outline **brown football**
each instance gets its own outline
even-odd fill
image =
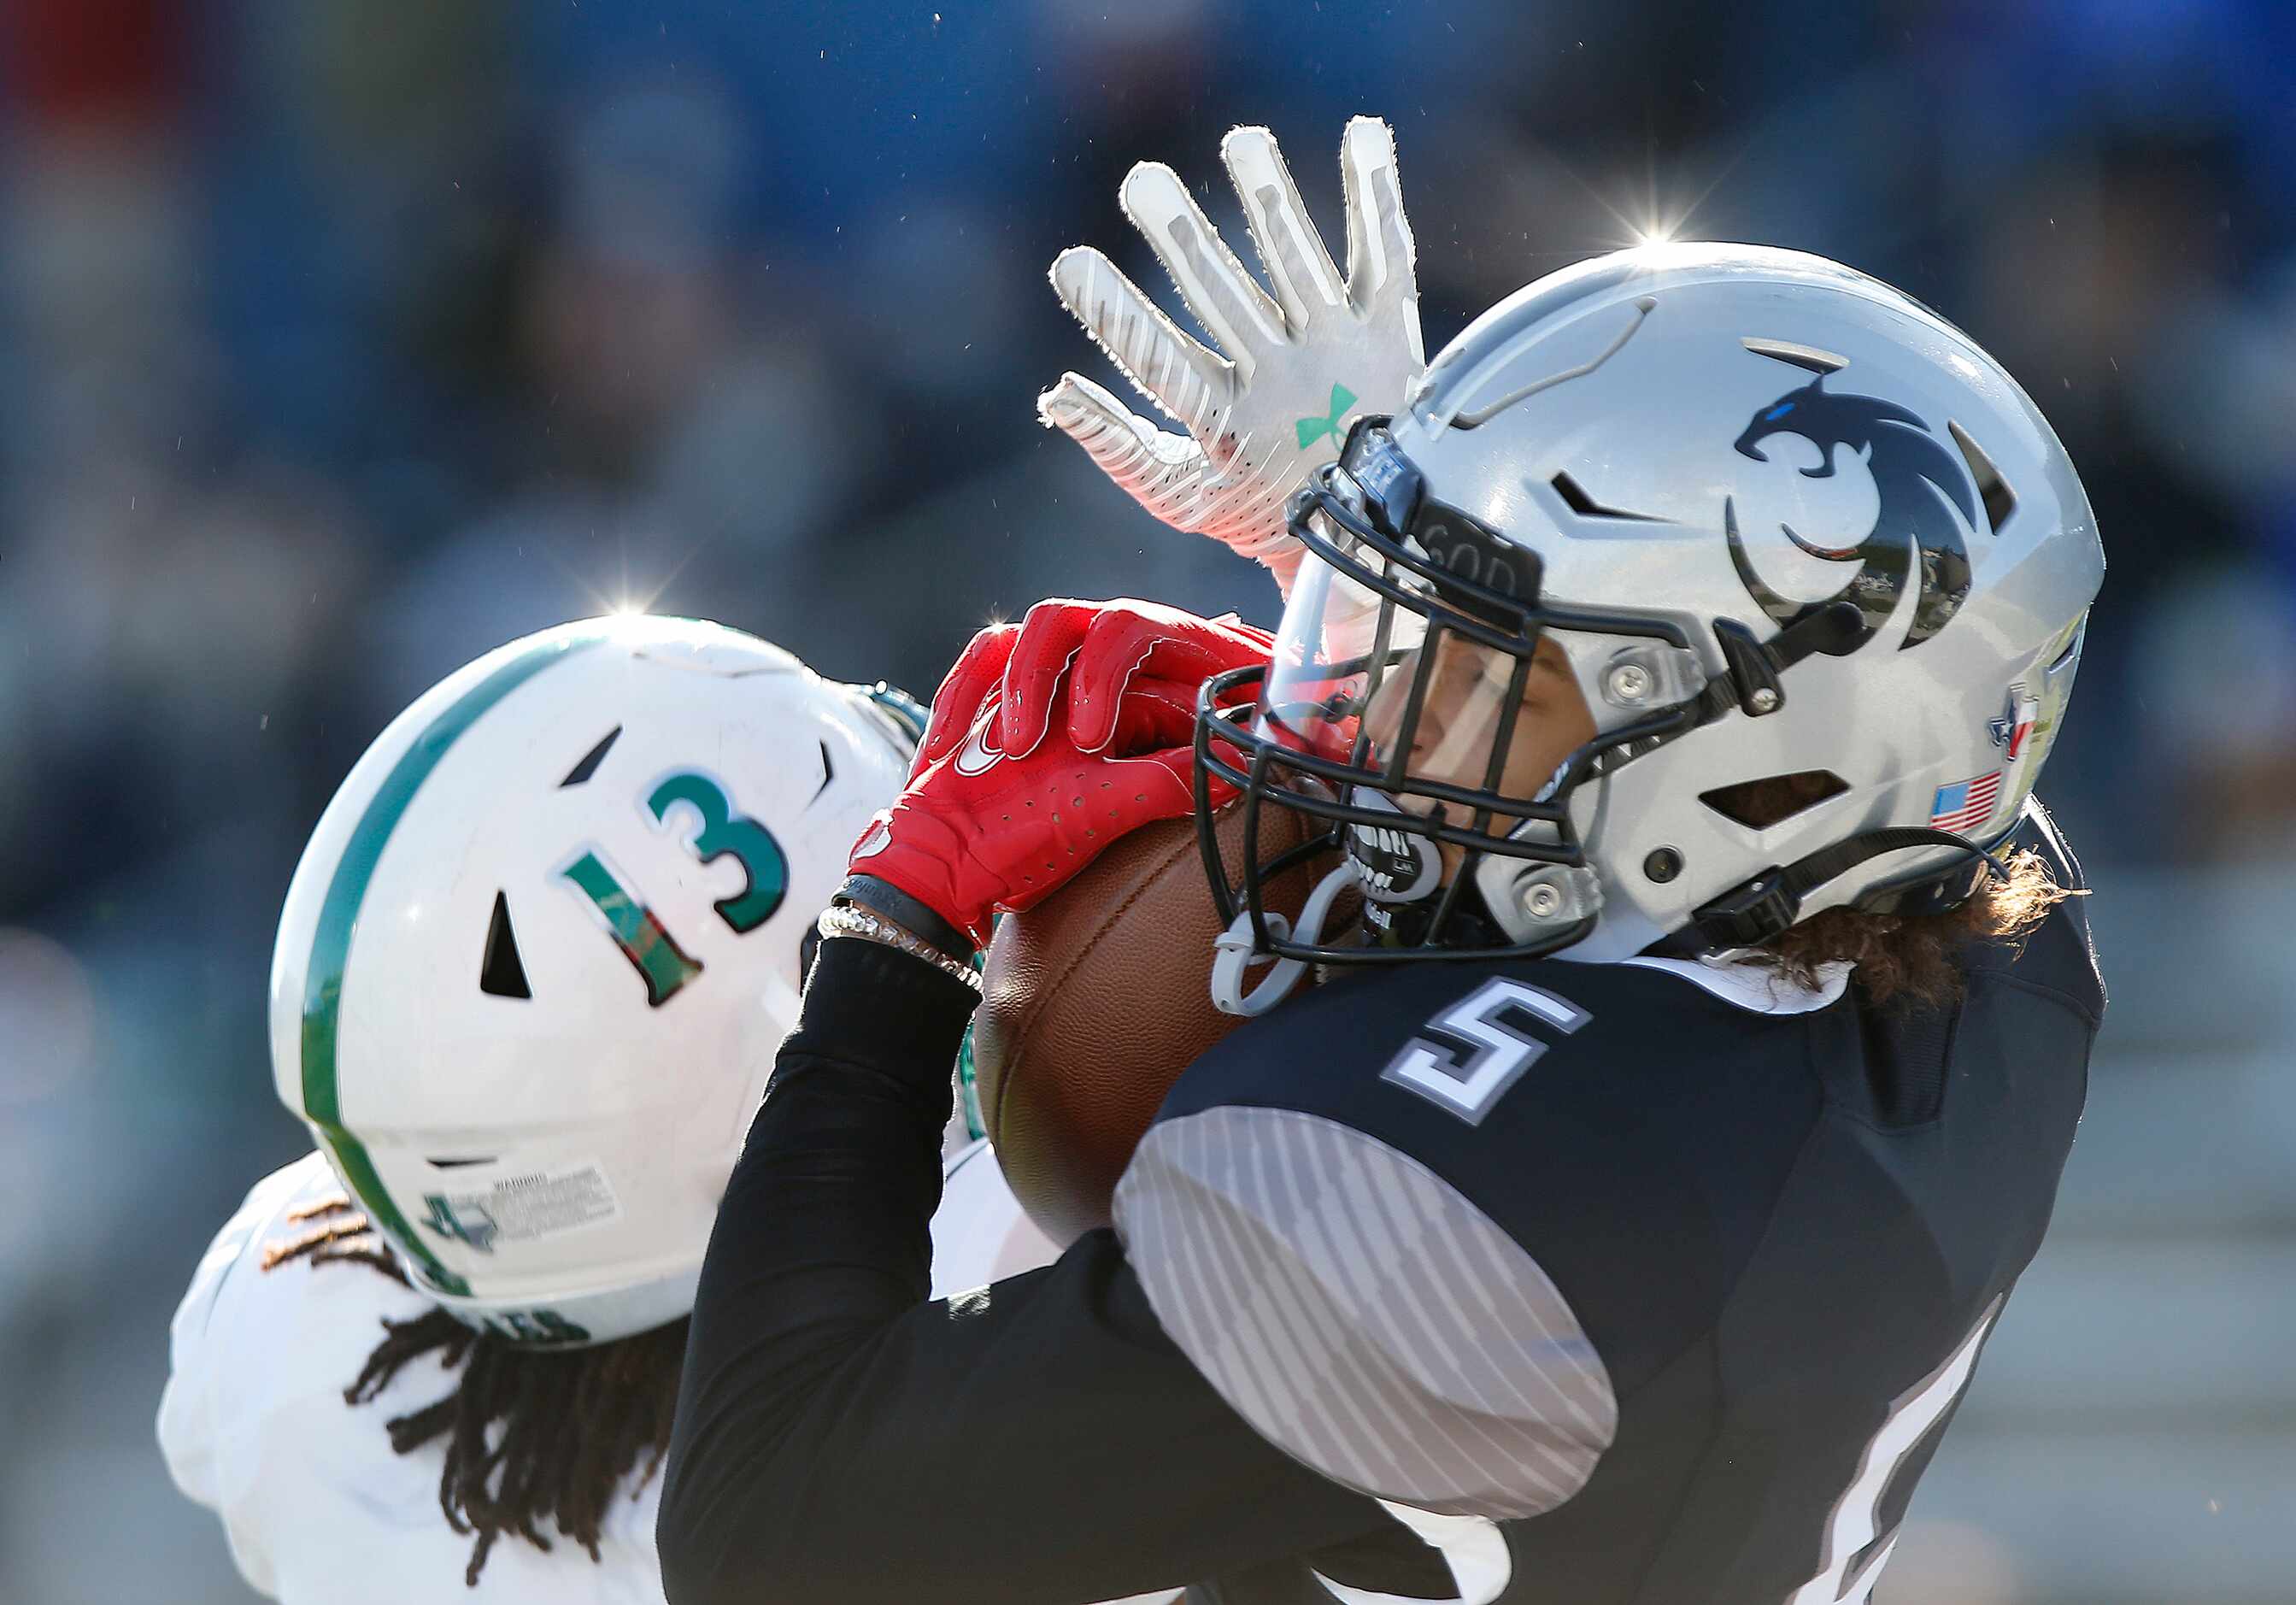
[[[975,1066],[983,1119],[1014,1194],[1035,1222],[1062,1247],[1109,1221],[1112,1189],[1171,1085],[1190,1063],[1242,1021],[1216,1010],[1208,990],[1219,920],[1205,878],[1193,819],[1152,823],[1126,835],[1041,905],[1001,920],[987,958],[983,1000],[973,1025]],[[1320,857],[1287,871],[1270,885],[1266,906],[1294,918],[1316,882],[1337,860]],[[1314,821],[1279,806],[1261,809],[1259,851],[1263,860],[1298,844]],[[1232,805],[1218,819],[1218,837],[1231,885],[1242,876],[1242,813]]]

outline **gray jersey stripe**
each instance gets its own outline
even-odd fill
[[[1201,1290],[1221,1336],[1211,1351],[1223,1356],[1251,1354],[1250,1376],[1237,1379],[1259,1389],[1233,1395],[1253,1397],[1258,1409],[1245,1413],[1278,1444],[1318,1457],[1309,1464],[1346,1464],[1361,1443],[1404,1436],[1411,1416],[1405,1401],[1382,1396],[1373,1377],[1357,1367],[1347,1377],[1328,1375],[1349,1358],[1344,1348],[1316,1342],[1311,1334],[1329,1318],[1311,1308],[1284,1255],[1272,1242],[1249,1243],[1241,1237],[1244,1218],[1224,1198],[1195,1180],[1226,1160],[1210,1148],[1218,1133],[1199,1129],[1178,1134],[1186,1177],[1177,1191],[1189,1197],[1197,1230],[1190,1234],[1207,1247],[1193,1263],[1212,1273]],[[1440,1475],[1433,1460],[1423,1457],[1414,1471],[1421,1477]],[[1299,1370],[1317,1369],[1320,1386],[1301,1388]]]
[[[1478,1277],[1470,1284],[1483,1295],[1484,1317],[1477,1321],[1462,1306],[1457,1288],[1462,1278],[1443,1275],[1441,1268],[1468,1263],[1458,1249],[1464,1238],[1428,1190],[1442,1184],[1433,1177],[1375,1172],[1367,1176],[1371,1196],[1382,1206],[1414,1219],[1415,1242],[1394,1264],[1396,1278],[1412,1297],[1377,1296],[1375,1309],[1413,1312],[1433,1348],[1450,1362],[1443,1396],[1461,1410],[1460,1419],[1488,1444],[1496,1440],[1476,1401],[1512,1395],[1518,1419],[1541,1419],[1555,1413],[1555,1399],[1533,1400],[1532,1391],[1554,1394],[1553,1383],[1521,1343],[1515,1322],[1542,1323],[1541,1315],[1524,1299],[1513,1279]],[[1524,1461],[1521,1434],[1500,1434],[1502,1463],[1513,1462],[1526,1475],[1550,1481],[1558,1502],[1578,1486],[1569,1456],[1546,1445],[1530,1444],[1538,1463]],[[1326,1127],[1318,1134],[1334,1148],[1326,1164],[1346,1167],[1354,1156],[1337,1150],[1339,1127]],[[1444,1334],[1474,1333],[1483,1342],[1464,1349]],[[1488,1296],[1494,1290],[1512,1295],[1513,1310],[1500,1311]],[[1521,1368],[1508,1365],[1494,1337],[1502,1338],[1520,1359]]]
[[[1193,1184],[1184,1182],[1144,1194],[1162,1228],[1161,1242],[1143,1245],[1152,1255],[1159,1247],[1170,1255],[1167,1302],[1185,1313],[1173,1336],[1188,1354],[1218,1353],[1222,1372],[1236,1377],[1238,1387],[1256,1397],[1272,1399],[1281,1396],[1281,1368],[1256,1319],[1241,1322],[1221,1309],[1220,1289],[1232,1284],[1237,1261],[1223,1267],[1214,1240],[1217,1211],[1192,1196]],[[1329,1454],[1339,1441],[1337,1434],[1325,1434],[1318,1448]],[[1162,1317],[1166,1305],[1157,1302],[1158,1313]]]
[[[1444,1252],[1421,1256],[1403,1269],[1406,1276],[1428,1300],[1444,1304],[1453,1329],[1502,1336],[1516,1357],[1516,1365],[1505,1365],[1493,1351],[1478,1351],[1474,1356],[1478,1368],[1511,1390],[1520,1404],[1535,1415],[1551,1415],[1559,1410],[1575,1419],[1587,1443],[1607,1444],[1615,1432],[1615,1416],[1597,1419],[1575,1385],[1592,1351],[1574,1325],[1559,1348],[1548,1321],[1559,1299],[1540,1305],[1520,1278],[1509,1274],[1489,1255],[1493,1233],[1465,1230],[1451,1220],[1430,1190],[1444,1186],[1439,1179],[1423,1173],[1406,1177],[1374,1177],[1374,1186],[1383,1191],[1389,1181],[1425,1210],[1431,1233],[1440,1236]],[[1458,1266],[1466,1275],[1444,1276],[1438,1267]],[[1480,1317],[1461,1306],[1462,1296],[1474,1302]]]
[[[1208,1151],[1187,1154],[1179,1162],[1185,1177],[1169,1190],[1191,1250],[1186,1260],[1195,1296],[1207,1313],[1211,1343],[1207,1352],[1216,1354],[1263,1412],[1279,1419],[1273,1440],[1286,1444],[1294,1438],[1321,1461],[1344,1457],[1349,1443],[1374,1432],[1355,1397],[1339,1395],[1351,1420],[1336,1420],[1330,1411],[1308,1408],[1285,1371],[1303,1347],[1303,1335],[1286,1321],[1284,1312],[1270,1306],[1275,1276],[1251,1274],[1260,1256],[1237,1239],[1234,1214],[1216,1197],[1206,1195],[1193,1178],[1211,1158]],[[1177,1132],[1177,1142],[1201,1148],[1204,1132]]]
[[[1443,1363],[1441,1395],[1454,1402],[1471,1400],[1478,1390],[1469,1374],[1474,1362],[1458,1352],[1452,1335],[1474,1330],[1445,1289],[1427,1288],[1429,1262],[1447,1263],[1453,1258],[1439,1214],[1408,1196],[1384,1197],[1387,1179],[1374,1176],[1368,1192],[1370,1211],[1345,1189],[1329,1189],[1331,1207],[1316,1211],[1311,1218],[1325,1227],[1344,1222],[1368,1250],[1359,1260],[1341,1250],[1332,1253],[1333,1273],[1353,1286],[1350,1307],[1369,1316],[1365,1325],[1389,1339],[1381,1346],[1390,1356],[1417,1354],[1424,1365],[1439,1355]],[[1472,1459],[1484,1486],[1505,1479],[1503,1468],[1518,1461],[1519,1453],[1467,1411],[1457,1419],[1467,1433],[1448,1432],[1451,1449]],[[1325,1176],[1343,1175],[1352,1156],[1342,1151],[1337,1127],[1325,1125],[1285,1132],[1282,1148],[1301,1153]],[[1357,1282],[1359,1275],[1382,1277],[1388,1285],[1417,1283],[1414,1297],[1394,1298]],[[1549,1471],[1525,1467],[1559,1499],[1568,1493],[1567,1479]],[[1530,1401],[1508,1381],[1520,1403],[1529,1408]],[[1449,1306],[1447,1313],[1432,1308],[1438,1301]]]
[[[1238,1199],[1223,1199],[1218,1211],[1249,1255],[1243,1272],[1296,1312],[1277,1370],[1281,1399],[1296,1416],[1312,1412],[1334,1428],[1337,1461],[1360,1475],[1367,1468],[1359,1461],[1361,1444],[1375,1442],[1407,1442],[1415,1477],[1441,1479],[1447,1472],[1444,1461],[1412,1442],[1413,1401],[1389,1384],[1384,1367],[1365,1363],[1357,1343],[1328,1341],[1336,1326],[1329,1296],[1291,1245],[1269,1232],[1271,1198],[1261,1189],[1269,1160],[1279,1146],[1271,1144],[1241,1158],[1234,1172]],[[1196,1132],[1199,1165],[1218,1165],[1228,1156],[1210,1149],[1221,1140],[1215,1129]],[[1342,1421],[1333,1402],[1355,1419]]]
[[[1525,1368],[1578,1424],[1584,1443],[1600,1447],[1613,1439],[1617,1427],[1615,1402],[1607,1386],[1594,1390],[1583,1382],[1589,1369],[1601,1370],[1593,1346],[1557,1295],[1554,1300],[1541,1300],[1505,1274],[1486,1235],[1462,1231],[1459,1236],[1460,1263],[1469,1274],[1455,1280],[1481,1296],[1487,1318],[1496,1321],[1513,1341]],[[1513,1309],[1500,1310],[1492,1296],[1495,1290],[1512,1295]],[[1554,1323],[1558,1311],[1566,1318],[1563,1326]]]
[[[1344,1322],[1348,1311],[1368,1312],[1373,1318],[1356,1322],[1361,1346],[1369,1348],[1375,1370],[1391,1375],[1394,1354],[1442,1345],[1441,1333],[1428,1328],[1406,1302],[1382,1299],[1377,1290],[1417,1253],[1419,1246],[1391,1220],[1357,1218],[1343,1193],[1322,1182],[1337,1174],[1334,1156],[1320,1153],[1316,1131],[1286,1129],[1262,1148],[1262,1165],[1279,1158],[1295,1168],[1304,1164],[1319,1180],[1314,1196],[1292,1220],[1301,1228],[1300,1247],[1311,1275],[1324,1287],[1326,1319]],[[1464,1497],[1501,1473],[1508,1460],[1505,1450],[1490,1435],[1472,1428],[1463,1435],[1447,1423],[1430,1423],[1439,1434],[1448,1495]],[[1397,1322],[1397,1316],[1410,1316],[1417,1332],[1406,1332]],[[1357,1457],[1356,1469],[1367,1474],[1377,1468]],[[1461,1461],[1472,1471],[1470,1478],[1456,1475]],[[1348,1241],[1337,1237],[1341,1227],[1348,1228]]]
[[[1222,1245],[1217,1272],[1233,1295],[1233,1324],[1268,1356],[1253,1379],[1260,1383],[1256,1412],[1276,1442],[1286,1442],[1286,1428],[1300,1435],[1300,1448],[1316,1463],[1355,1471],[1356,1444],[1406,1438],[1411,1414],[1405,1401],[1391,1397],[1362,1366],[1348,1366],[1346,1346],[1307,1342],[1308,1329],[1330,1322],[1330,1311],[1304,1311],[1278,1335],[1269,1328],[1283,1317],[1274,1300],[1305,1305],[1309,1300],[1288,1255],[1273,1245],[1245,1245],[1240,1239],[1240,1219],[1265,1219],[1266,1203],[1247,1203],[1242,1214],[1193,1181],[1218,1161],[1207,1143],[1218,1134],[1196,1126],[1177,1136],[1190,1178],[1184,1189],[1199,1197],[1199,1208]],[[1423,1455],[1415,1477],[1442,1477],[1442,1469]],[[1237,1175],[1241,1191],[1248,1191],[1251,1173],[1247,1165]],[[1310,1379],[1296,1375],[1303,1368],[1316,1371]]]
[[[1300,1233],[1294,1246],[1326,1288],[1325,1305],[1372,1311],[1373,1318],[1360,1324],[1380,1351],[1391,1351],[1410,1342],[1392,1321],[1396,1311],[1378,1304],[1376,1289],[1398,1258],[1398,1246],[1391,1233],[1370,1231],[1345,1208],[1346,1200],[1328,1198],[1320,1178],[1329,1174],[1328,1161],[1286,1132],[1259,1150],[1259,1167],[1269,1170],[1280,1165],[1296,1178],[1304,1167],[1308,1174],[1295,1189],[1297,1209],[1289,1214],[1275,1213],[1274,1200],[1259,1200],[1262,1220],[1293,1220]]]
[[[1418,1412],[1408,1395],[1390,1385],[1388,1366],[1365,1363],[1358,1342],[1329,1340],[1331,1334],[1350,1337],[1326,1295],[1285,1241],[1269,1233],[1265,1199],[1251,1201],[1254,1166],[1275,1144],[1243,1155],[1233,1173],[1244,1204],[1199,1187],[1242,1258],[1234,1263],[1242,1295],[1234,1300],[1245,1319],[1262,1308],[1285,1316],[1283,1346],[1274,1357],[1275,1388],[1264,1403],[1276,1415],[1321,1425],[1330,1462],[1360,1477],[1374,1468],[1360,1460],[1362,1444],[1394,1443],[1415,1481],[1442,1483],[1448,1475],[1447,1460],[1417,1443],[1414,1427]],[[1195,1130],[1190,1159],[1201,1178],[1230,1158],[1217,1128]]]
[[[1136,1231],[1169,1258],[1175,1272],[1170,1281],[1176,1296],[1168,1309],[1158,1312],[1184,1347],[1191,1344],[1208,1345],[1218,1341],[1219,1323],[1208,1300],[1213,1280],[1201,1267],[1206,1247],[1200,1239],[1206,1225],[1196,1213],[1184,1208],[1178,1189],[1142,1195],[1150,1219],[1136,1222]]]
[[[1582,1487],[1616,1432],[1616,1405],[1606,1372],[1561,1293],[1527,1253],[1425,1165],[1348,1126],[1294,1111],[1225,1107],[1152,1127],[1117,1191],[1115,1219],[1144,1289],[1174,1340],[1255,1429],[1311,1467],[1359,1491],[1445,1513],[1505,1519],[1554,1508]]]
[[[1142,1206],[1132,1223],[1132,1236],[1168,1257],[1176,1272],[1170,1279],[1175,1296],[1160,1315],[1174,1338],[1185,1350],[1213,1342],[1216,1325],[1203,1297],[1210,1283],[1199,1272],[1193,1243],[1185,1236],[1190,1224],[1182,1219],[1175,1189],[1165,1189],[1136,1194]]]
[[[1166,1278],[1168,1296],[1157,1312],[1168,1335],[1185,1353],[1195,1354],[1215,1342],[1216,1325],[1202,1298],[1210,1285],[1196,1266],[1193,1244],[1187,1241],[1172,1190],[1136,1195],[1141,1207],[1132,1222],[1129,1236],[1172,1268]]]
[[[1301,1228],[1300,1239],[1287,1245],[1296,1263],[1292,1279],[1312,1289],[1323,1329],[1332,1332],[1343,1310],[1370,1306],[1380,1311],[1381,1321],[1358,1323],[1362,1337],[1372,1337],[1371,1327],[1384,1324],[1389,1307],[1377,1302],[1376,1288],[1358,1283],[1357,1274],[1398,1263],[1402,1246],[1390,1235],[1377,1239],[1357,1232],[1345,1244],[1335,1239],[1336,1228],[1351,1224],[1325,1206],[1334,1196],[1324,1182],[1334,1173],[1312,1148],[1313,1134],[1283,1130],[1257,1149],[1256,1162],[1238,1167],[1239,1196],[1245,1208],[1261,1221],[1292,1220]],[[1400,1432],[1407,1438],[1417,1411],[1385,1380],[1391,1370],[1384,1345],[1373,1343],[1368,1364],[1357,1354],[1365,1345],[1359,1341],[1333,1346],[1354,1359],[1357,1386],[1372,1387],[1392,1401]],[[1482,1445],[1453,1444],[1451,1454],[1430,1457],[1427,1471],[1439,1477],[1449,1477],[1448,1465],[1464,1455],[1486,1478],[1504,1454],[1488,1439]],[[1269,1184],[1279,1173],[1292,1182],[1290,1202],[1267,1188],[1253,1198],[1249,1184],[1255,1179]],[[1349,1468],[1360,1476],[1374,1470],[1350,1449]],[[1454,1485],[1454,1494],[1467,1493],[1465,1485]]]
[[[1429,1389],[1454,1407],[1457,1424],[1495,1451],[1503,1465],[1512,1461],[1522,1475],[1546,1482],[1559,1501],[1576,1484],[1565,1453],[1493,1425],[1473,1402],[1480,1396],[1512,1398],[1507,1419],[1552,1417],[1562,1406],[1545,1374],[1521,1379],[1496,1347],[1483,1354],[1444,1354],[1443,1375],[1436,1375],[1426,1347],[1416,1350]],[[1418,1324],[1432,1332],[1505,1331],[1491,1322],[1471,1322],[1441,1284],[1452,1272],[1433,1262],[1398,1266],[1398,1284],[1408,1297],[1382,1302],[1389,1309],[1417,1304],[1423,1312]],[[1412,1348],[1398,1348],[1396,1353],[1415,1353]]]
[[[1390,1384],[1395,1370],[1391,1362],[1367,1366],[1357,1357],[1358,1341],[1344,1312],[1325,1305],[1295,1316],[1281,1305],[1302,1306],[1316,1297],[1312,1278],[1302,1278],[1291,1246],[1267,1237],[1264,1222],[1254,1222],[1257,1246],[1239,1236],[1240,1222],[1267,1208],[1265,1200],[1247,1200],[1240,1211],[1213,1193],[1195,1189],[1222,1222],[1224,1247],[1256,1254],[1250,1282],[1240,1280],[1242,1324],[1259,1325],[1252,1318],[1264,1309],[1283,1317],[1288,1350],[1255,1370],[1276,1379],[1274,1389],[1258,1395],[1261,1410],[1275,1419],[1257,1422],[1280,1441],[1286,1423],[1301,1436],[1301,1453],[1323,1450],[1330,1470],[1351,1481],[1382,1474],[1382,1465],[1362,1458],[1360,1444],[1387,1444],[1387,1462],[1404,1460],[1416,1462],[1398,1468],[1427,1501],[1476,1503],[1482,1489],[1523,1480],[1503,1457],[1495,1465],[1466,1444],[1456,1421],[1431,1423]],[[1348,1406],[1370,1405],[1335,1450],[1323,1427],[1346,1427],[1314,1406],[1331,1397]],[[1310,1330],[1339,1334],[1345,1341],[1321,1344],[1323,1362],[1303,1389],[1301,1334]],[[1181,1163],[1200,1177],[1217,1157],[1204,1144],[1210,1132],[1189,1132]],[[1247,1156],[1261,1159],[1296,1133],[1287,1131],[1266,1133]],[[1431,1425],[1445,1441],[1427,1445]]]

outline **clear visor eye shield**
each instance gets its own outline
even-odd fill
[[[1195,750],[1199,845],[1226,930],[1215,969],[1214,995],[1231,1012],[1259,1012],[1288,992],[1307,963],[1382,963],[1416,959],[1537,956],[1582,940],[1595,922],[1601,893],[1570,817],[1570,796],[1582,779],[1701,722],[1702,679],[1681,625],[1654,615],[1554,607],[1541,603],[1539,555],[1435,499],[1381,418],[1358,422],[1339,462],[1321,471],[1291,504],[1290,531],[1308,549],[1270,663],[1231,671],[1208,682],[1200,699]],[[1515,742],[1541,637],[1568,630],[1628,639],[1618,664],[1637,663],[1642,708],[1529,775]],[[1349,861],[1319,882],[1295,924],[1266,902],[1275,877],[1336,848]],[[1208,802],[1211,776],[1237,787],[1242,816],[1242,879],[1230,884]],[[1331,826],[1293,848],[1262,859],[1259,810],[1269,801]],[[1337,935],[1324,931],[1341,896],[1359,893],[1365,919]],[[1241,987],[1246,964],[1274,959],[1275,971],[1247,996]]]

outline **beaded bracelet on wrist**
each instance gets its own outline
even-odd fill
[[[833,905],[853,905],[874,914],[937,949],[942,955],[969,964],[976,949],[966,934],[922,901],[886,881],[866,874],[857,873],[849,876],[832,901]]]
[[[913,955],[964,984],[976,993],[981,991],[981,975],[970,966],[951,958],[931,944],[858,906],[845,903],[824,910],[816,921],[816,930],[824,939],[844,937],[873,941]]]

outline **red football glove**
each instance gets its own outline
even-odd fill
[[[1021,625],[997,625],[976,637],[941,685],[906,790],[864,832],[849,868],[888,883],[939,914],[978,945],[986,945],[992,911],[1029,908],[1073,877],[1113,840],[1143,824],[1192,811],[1193,729],[1197,688],[1209,675],[1266,660],[1271,647],[1265,633],[1142,602],[1047,602],[1034,606]]]
[[[1107,745],[1119,699],[1136,677],[1185,686],[1193,714],[1194,694],[1206,679],[1226,671],[1270,660],[1274,638],[1231,619],[1211,621],[1171,607],[1127,598],[1101,604],[1052,599],[1031,607],[1004,674],[1000,737],[1008,752],[1025,753],[1044,738],[1054,720],[1058,688],[1066,671],[1067,732],[1080,750],[1092,751]]]

